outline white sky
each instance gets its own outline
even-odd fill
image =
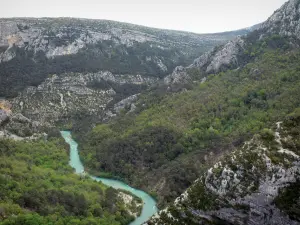
[[[182,30],[200,33],[208,33],[226,31],[238,29],[250,26],[264,21],[287,0],[179,0],[89,0],[11,0],[0,0],[0,17],[76,17],[96,19],[106,19],[132,23],[153,27],[178,30]]]

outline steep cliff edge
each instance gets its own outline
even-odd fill
[[[276,117],[284,122],[278,122],[270,129],[262,128],[257,124],[261,132],[253,132],[254,136],[250,140],[245,142],[237,148],[233,146],[231,153],[223,153],[221,159],[197,180],[173,203],[149,221],[147,225],[158,224],[190,224],[249,224],[253,225],[270,224],[289,224],[293,225],[300,224],[300,170],[299,143],[300,137],[299,102],[290,103],[292,111],[282,106],[282,114],[278,113]],[[257,65],[266,56],[274,59],[278,57],[273,54],[284,55],[299,53],[300,0],[291,0],[287,2],[256,30],[245,36],[239,37],[197,58],[192,65],[185,67],[177,67],[172,74],[165,78],[165,84],[171,86],[182,82],[189,83],[193,80],[204,89],[212,88],[212,81],[225,78],[224,83],[231,84],[227,91],[237,93],[235,87],[240,86],[245,88],[252,97],[243,102],[252,105],[248,110],[252,111],[255,107],[262,107],[262,114],[276,105],[255,105],[260,103],[252,98],[259,97],[250,90],[254,82],[263,81],[267,73],[271,71],[271,67],[285,67],[285,63],[291,63],[290,59],[277,61],[278,65],[266,63]],[[273,71],[273,86],[276,82],[276,74],[281,74],[294,81],[299,80],[299,69],[293,72],[287,68],[280,72]],[[222,119],[228,109],[224,104],[215,104],[215,119]],[[223,92],[223,97],[237,106],[236,112],[240,112],[243,104],[235,98],[228,98],[227,94]],[[299,84],[293,95],[287,95],[280,100],[281,104],[289,101],[299,95]],[[244,78],[250,82],[244,85],[239,82],[232,82],[240,75],[243,70],[247,71]],[[259,116],[252,121],[248,121],[245,125],[249,135],[251,128],[251,122],[263,122]],[[281,87],[287,79],[283,77],[277,83]],[[270,113],[265,121],[276,121]],[[194,130],[200,133],[203,141],[203,127]],[[236,120],[234,112],[227,120]],[[208,129],[215,129],[214,120]],[[236,132],[236,129],[230,128],[230,132]],[[228,73],[232,73],[232,78],[227,77]],[[207,125],[198,118],[200,124]],[[223,120],[223,126],[228,123]],[[273,97],[281,92],[279,90]],[[297,59],[294,65],[298,65]],[[262,85],[268,89],[271,87]]]
[[[255,224],[259,225],[264,224],[272,224],[281,225],[286,224],[295,225],[300,223],[300,215],[299,211],[300,195],[299,189],[300,181],[300,159],[299,155],[300,143],[300,110],[299,108],[285,118],[284,122],[277,122],[275,130],[269,129],[265,129],[260,134],[256,134],[250,141],[244,143],[243,147],[235,150],[226,156],[211,168],[189,188],[186,192],[176,199],[174,204],[161,212],[151,220],[148,224],[238,224]]]
[[[193,63],[185,68],[185,73],[181,67],[181,73],[175,72],[179,69],[174,70],[173,74],[168,76],[165,80],[165,84],[175,84],[179,77],[185,77],[184,82],[188,82],[192,79],[188,77],[187,70],[194,69],[199,69],[202,73],[202,78],[210,74],[216,73],[230,69],[235,69],[243,66],[252,61],[258,56],[251,51],[253,46],[262,40],[269,39],[274,41],[269,45],[277,45],[276,40],[280,37],[286,39],[292,47],[290,48],[298,48],[300,44],[300,9],[298,0],[290,0],[283,5],[280,9],[276,10],[272,16],[265,22],[254,27],[254,29],[247,35],[237,37],[234,39],[223,45],[215,47],[214,49],[205,53],[196,59],[195,59]],[[287,46],[276,46],[283,48]],[[173,77],[173,79],[167,78],[169,77]],[[248,53],[252,52],[252,55]],[[174,77],[178,77],[175,80]]]

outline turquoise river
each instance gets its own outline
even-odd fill
[[[133,221],[130,225],[140,225],[147,221],[149,218],[157,212],[157,209],[155,200],[148,194],[143,191],[133,188],[124,183],[117,180],[98,177],[92,176],[93,175],[89,176],[94,180],[99,181],[106,185],[114,188],[117,189],[125,190],[130,192],[134,195],[142,199],[142,200],[144,204],[141,215]],[[78,145],[76,141],[72,139],[71,132],[67,131],[61,131],[61,135],[70,146],[70,165],[74,168],[76,173],[79,174],[83,173],[84,169],[84,167],[80,159],[78,151]]]

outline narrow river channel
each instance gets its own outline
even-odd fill
[[[133,221],[130,225],[140,225],[147,221],[149,218],[157,212],[157,209],[155,200],[148,194],[143,191],[133,188],[122,182],[117,180],[98,177],[97,177],[90,175],[90,176],[93,180],[100,181],[104,184],[113,188],[118,189],[125,190],[130,192],[134,195],[142,199],[143,203],[144,203],[141,215]],[[70,146],[70,165],[74,168],[76,173],[80,174],[84,171],[84,167],[80,159],[78,151],[78,145],[76,141],[72,139],[71,132],[67,131],[61,131],[61,135]]]

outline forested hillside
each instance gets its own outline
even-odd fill
[[[125,113],[116,120],[106,125],[100,125],[94,128],[88,136],[87,141],[81,151],[84,161],[89,168],[98,171],[103,171],[121,177],[138,186],[157,193],[161,200],[169,201],[176,197],[192,183],[215,157],[240,145],[252,135],[269,127],[299,106],[300,69],[299,65],[300,55],[298,51],[292,51],[288,53],[279,49],[266,49],[256,62],[251,63],[239,70],[231,70],[208,77],[205,83],[198,82],[193,84],[192,88],[183,92],[162,94],[157,90],[153,90],[151,94],[145,94],[140,99],[137,110],[133,113]]]
[[[99,121],[107,121],[119,113],[118,105],[123,105],[122,101],[130,101],[136,98],[138,94],[160,79],[166,76],[178,65],[189,65],[194,58],[215,46],[232,39],[237,35],[248,33],[249,29],[213,34],[199,34],[177,31],[163,30],[112,21],[69,18],[13,18],[9,19],[0,19],[0,97],[11,101],[13,113],[19,113],[38,125],[38,132],[48,132],[58,126],[85,133]]]
[[[126,225],[134,219],[131,213],[140,213],[140,208],[136,205],[140,204],[139,199],[135,200],[130,207],[124,203],[123,199],[119,196],[120,192],[94,181],[87,177],[81,177],[74,174],[72,168],[68,165],[69,157],[67,148],[62,139],[54,139],[46,142],[42,140],[31,142],[17,142],[6,139],[1,139],[0,142],[0,209],[0,225],[32,225],[85,224]]]

